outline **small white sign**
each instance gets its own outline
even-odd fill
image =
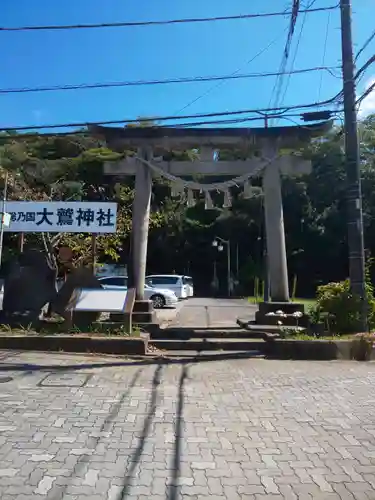
[[[11,219],[11,215],[8,213],[3,213],[2,216],[2,223],[4,227],[4,228],[9,226],[10,224]]]
[[[115,312],[119,313],[124,312],[127,293],[127,290],[81,289],[76,305],[74,307],[74,311],[98,311],[114,313]]]
[[[117,213],[117,203],[102,202],[66,202],[62,201],[50,202],[18,201],[7,201],[6,206],[6,211],[10,218],[10,222],[8,227],[4,227],[4,231],[9,232],[55,232],[78,233],[112,233],[116,232]]]

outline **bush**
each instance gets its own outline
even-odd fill
[[[361,306],[361,298],[351,293],[349,280],[345,280],[337,283],[333,282],[318,287],[316,305],[311,312],[311,319],[315,322],[320,322],[325,318],[329,330],[334,333],[351,333],[358,332],[360,328]],[[375,306],[374,291],[372,285],[368,282],[366,285],[367,306],[369,327],[375,326]]]

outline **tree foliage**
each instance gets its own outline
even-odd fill
[[[148,268],[149,272],[185,272],[193,275],[196,285],[204,294],[212,280],[214,261],[223,287],[225,289],[226,263],[225,252],[218,253],[211,245],[216,235],[231,241],[232,254],[231,266],[234,276],[239,270],[239,276],[247,292],[251,294],[251,280],[256,276],[263,278],[263,256],[265,235],[263,216],[263,199],[260,179],[253,180],[254,196],[250,199],[244,199],[239,188],[233,191],[233,207],[221,208],[223,195],[214,193],[213,198],[218,208],[206,212],[203,197],[194,208],[187,208],[183,200],[171,198],[168,184],[161,179],[154,179],[149,241]],[[100,260],[127,262],[134,183],[132,178],[122,179],[103,175],[102,161],[116,160],[135,151],[126,151],[121,154],[109,150],[103,142],[83,131],[73,135],[49,137],[34,135],[20,137],[14,134],[0,135],[1,180],[8,171],[9,199],[40,200],[62,200],[117,201],[119,208],[117,234],[98,236],[97,241]],[[348,274],[346,211],[346,179],[343,146],[344,137],[339,127],[322,139],[316,140],[302,153],[312,159],[313,171],[309,176],[283,179],[284,215],[290,279],[297,275],[297,293],[301,295],[313,294],[317,286],[332,281],[336,282],[345,279]],[[375,252],[375,115],[359,123],[365,234],[366,247],[372,256]],[[54,239],[54,243],[69,245],[81,261],[88,262],[90,258],[91,235],[64,234]],[[198,151],[170,152],[167,158],[194,159]],[[6,234],[6,250],[16,251],[15,235]],[[239,158],[238,154],[223,150],[221,157],[226,159]],[[36,235],[27,234],[27,241],[41,244]]]

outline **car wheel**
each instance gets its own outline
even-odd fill
[[[153,307],[156,309],[163,308],[165,305],[165,298],[161,295],[158,294],[156,295],[151,296],[150,300],[153,302]]]

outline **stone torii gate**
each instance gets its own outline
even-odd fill
[[[91,126],[90,131],[95,135],[104,138],[111,149],[122,152],[126,149],[136,149],[138,153],[137,158],[127,158],[118,162],[108,162],[104,164],[104,173],[108,175],[122,176],[135,175],[135,197],[133,206],[132,239],[132,260],[137,301],[144,302],[144,290],[147,256],[148,231],[152,185],[152,170],[146,162],[151,162],[164,171],[177,177],[192,176],[223,176],[233,178],[261,170],[263,182],[266,236],[270,285],[270,294],[272,303],[289,303],[289,290],[284,228],[281,186],[281,174],[295,176],[310,173],[312,163],[292,154],[279,156],[280,150],[296,150],[316,137],[321,136],[332,128],[332,120],[311,125],[301,126],[262,128],[174,128],[161,127],[117,128],[97,126]],[[184,151],[194,149],[201,151],[199,161],[159,161],[155,160],[172,151]],[[220,149],[239,151],[244,158],[256,150],[259,154],[243,161],[220,161]],[[214,160],[214,152],[219,152],[218,161]],[[138,310],[146,313],[145,307],[141,305]],[[265,159],[273,160],[265,163]]]

